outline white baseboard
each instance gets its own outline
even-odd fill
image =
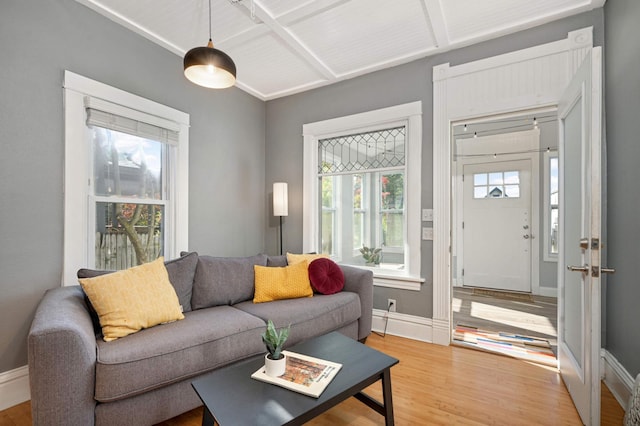
[[[625,411],[634,385],[634,379],[631,375],[619,362],[614,356],[605,349],[601,349],[601,357],[603,361],[602,371],[604,375],[604,382]]]
[[[25,365],[16,369],[0,373],[0,411],[4,410],[8,408],[26,401],[30,399],[30,394],[28,366]]]
[[[378,309],[373,309],[373,313],[372,330],[379,333],[384,333],[386,324],[386,334],[404,337],[430,343],[433,341],[432,319],[421,317]]]

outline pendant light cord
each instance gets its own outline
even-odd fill
[[[211,0],[209,0],[209,41],[212,42],[212,22],[211,13],[212,15],[211,8]]]

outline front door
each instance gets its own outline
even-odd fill
[[[559,222],[560,236],[558,278],[558,332],[559,336],[558,357],[561,374],[582,420],[585,425],[598,425],[600,420],[600,374],[599,370],[601,313],[600,296],[600,263],[601,231],[600,215],[601,203],[601,115],[602,97],[601,93],[602,65],[601,48],[596,47],[586,58],[562,97],[559,106],[560,165],[560,217]]]
[[[463,221],[462,225],[463,241],[463,258],[462,281],[464,286],[478,287],[512,291],[531,292],[531,160],[512,161],[463,165]]]

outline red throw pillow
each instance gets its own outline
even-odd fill
[[[319,293],[327,295],[333,294],[341,291],[344,286],[344,275],[340,267],[333,261],[327,258],[319,258],[312,261],[309,265],[308,269],[310,282],[314,290]]]

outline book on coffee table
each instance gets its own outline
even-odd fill
[[[283,351],[287,358],[286,363],[286,369],[283,375],[276,377],[271,377],[266,374],[264,366],[251,375],[251,378],[273,384],[313,397],[318,398],[342,367],[342,364],[288,351]]]

